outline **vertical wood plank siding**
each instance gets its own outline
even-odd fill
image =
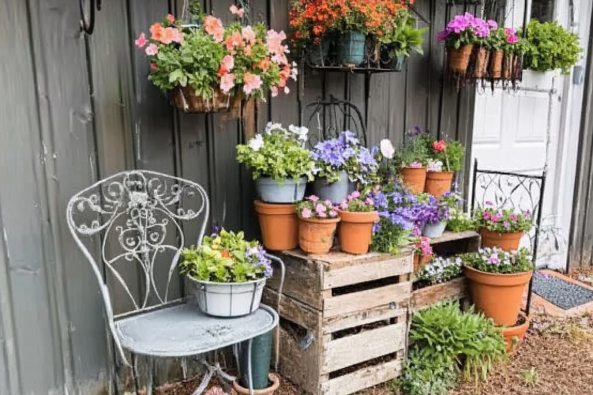
[[[132,40],[169,12],[180,15],[184,0],[123,0],[103,1],[103,9],[97,13],[95,34],[87,37],[80,33],[80,17],[78,0],[0,0],[0,47],[7,53],[0,65],[0,175],[0,394],[21,395],[58,394],[95,394],[108,388],[114,365],[95,278],[71,238],[65,220],[66,203],[73,194],[97,180],[128,168],[150,169],[194,180],[206,187],[212,202],[211,223],[234,229],[244,229],[250,238],[258,235],[257,219],[251,203],[255,193],[250,174],[235,162],[235,145],[244,140],[240,122],[223,120],[221,116],[183,114],[170,107],[166,97],[147,81],[149,66],[143,53],[135,48]],[[417,125],[428,128],[436,135],[461,139],[470,148],[474,98],[471,88],[458,92],[453,83],[444,77],[444,50],[434,37],[452,15],[465,11],[463,6],[446,7],[444,0],[421,0],[415,6],[431,22],[425,39],[424,56],[413,56],[405,72],[370,76],[304,71],[304,84],[291,85],[291,95],[269,100],[256,111],[259,127],[270,121],[298,124],[304,104],[331,95],[354,102],[367,120],[369,143],[374,144],[387,137],[399,144],[407,130]],[[287,29],[289,0],[251,0],[252,20],[265,22],[275,29]],[[203,0],[204,9],[227,19],[230,1]],[[130,301],[115,287],[112,293],[116,312],[130,309]],[[189,242],[197,236],[196,225],[184,228]],[[130,265],[124,275],[138,277],[138,270]],[[140,280],[133,285],[134,293],[143,292]],[[184,285],[180,279],[174,293],[182,294]],[[463,187],[467,178],[461,173],[459,181]],[[593,245],[586,252],[589,262]],[[590,178],[588,169],[581,177]]]

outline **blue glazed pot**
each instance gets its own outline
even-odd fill
[[[330,37],[325,36],[320,38],[320,42],[311,44],[307,51],[308,60],[311,65],[318,66],[326,66],[330,64],[329,55],[332,41]]]
[[[339,180],[332,183],[328,183],[326,178],[316,179],[313,183],[313,193],[318,196],[322,200],[330,200],[332,203],[337,204],[341,203],[344,199],[346,199],[350,192],[350,182],[347,174],[345,171],[341,171]]]
[[[422,235],[429,238],[438,238],[442,236],[446,228],[447,222],[443,221],[435,224],[425,224],[422,230]]]
[[[338,61],[343,65],[353,65],[358,66],[364,61],[366,38],[366,36],[362,33],[354,31],[343,32],[340,38],[338,52]]]
[[[253,389],[258,390],[267,389],[269,386],[269,375],[273,341],[273,331],[253,338],[251,359],[252,366]],[[241,343],[240,364],[240,383],[242,387],[249,388],[247,366],[248,368],[248,342]]]
[[[302,201],[304,198],[307,179],[302,177],[296,182],[292,179],[285,180],[281,182],[276,181],[269,177],[261,177],[256,180],[256,189],[262,201],[266,203],[286,204],[298,202]]]

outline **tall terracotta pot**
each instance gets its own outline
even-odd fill
[[[483,312],[486,317],[493,319],[496,325],[513,326],[516,324],[525,288],[532,276],[532,271],[514,274],[496,274],[483,272],[470,267],[464,266],[464,274],[468,278],[471,297],[476,307],[477,311]]]
[[[311,254],[324,254],[329,252],[332,246],[337,225],[341,218],[323,219],[311,219],[299,218],[299,246],[304,251]]]
[[[477,79],[484,78],[486,76],[489,56],[489,52],[485,48],[481,47],[474,47],[473,52],[474,50],[474,56],[475,60],[473,72],[473,77]]]
[[[524,232],[500,233],[492,232],[485,228],[480,229],[482,243],[482,247],[488,247],[492,248],[497,247],[505,251],[513,251],[519,249],[520,242]]]
[[[454,172],[450,171],[446,171],[442,172],[427,172],[426,182],[425,185],[424,192],[428,193],[438,198],[451,190],[452,181],[454,176]]]
[[[338,236],[341,250],[347,253],[354,254],[364,254],[368,252],[372,237],[372,231],[373,225],[379,220],[378,211],[366,212],[359,212],[339,211],[340,220]]]
[[[403,182],[410,190],[414,194],[422,193],[424,190],[427,174],[427,170],[425,167],[419,168],[402,167],[399,171]]]
[[[456,74],[465,74],[467,70],[469,63],[473,47],[472,45],[468,45],[455,49],[448,49],[448,66],[450,71]]]
[[[296,204],[270,204],[259,201],[254,201],[255,209],[257,213],[262,234],[263,244],[265,248],[272,251],[291,250],[297,248],[298,244],[298,218],[296,212]]]
[[[490,78],[495,79],[500,79],[502,75],[502,70],[504,54],[503,51],[492,51],[490,58],[490,65],[489,70]]]

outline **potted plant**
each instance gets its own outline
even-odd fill
[[[411,192],[416,194],[424,191],[427,170],[425,166],[428,158],[428,152],[426,148],[426,135],[417,127],[414,131],[408,132],[405,137],[401,149],[396,152],[394,159],[395,164],[404,184],[409,188]]]
[[[433,250],[428,237],[419,237],[417,241],[414,244],[414,273],[417,273],[423,270],[426,265],[432,260],[433,254]]]
[[[445,230],[448,218],[449,218],[449,208],[446,202],[436,199],[433,195],[425,194],[428,198],[422,203],[426,203],[427,208],[422,219],[423,222],[422,235],[429,238],[440,238]]]
[[[235,101],[265,98],[269,91],[274,97],[282,88],[288,94],[287,84],[290,77],[296,80],[297,70],[286,58],[287,46],[283,43],[286,37],[284,32],[269,31],[263,23],[252,26],[243,26],[240,21],[236,21],[225,27],[220,19],[210,15],[191,15],[197,23],[191,27],[185,27],[171,15],[151,26],[149,39],[143,32],[135,42],[148,56],[151,72],[149,79],[157,88],[170,95],[174,105],[186,112],[211,112],[228,110]],[[241,14],[236,8],[230,7],[237,14]]]
[[[359,183],[366,184],[370,175],[377,171],[378,164],[370,150],[360,145],[359,141],[351,131],[344,131],[337,138],[317,143],[311,155],[315,163],[315,180],[313,184],[313,192],[322,200],[330,200],[335,204],[339,204],[351,193],[351,183]]]
[[[371,242],[373,225],[379,221],[378,213],[375,208],[374,201],[368,196],[361,195],[358,191],[355,191],[341,202],[338,213],[341,220],[339,226],[339,234],[340,249],[346,253],[355,254],[364,254],[368,252]]]
[[[448,258],[436,257],[433,261],[427,264],[417,272],[415,269],[415,283],[417,283],[421,286],[429,286],[447,282],[461,276],[462,274],[462,259],[459,257]]]
[[[492,31],[498,28],[498,24],[493,20],[483,21],[478,18],[475,18],[481,26],[481,34],[476,36],[471,59],[472,77],[476,79],[481,79],[485,77],[487,73],[488,64],[490,52],[490,36]],[[485,28],[487,25],[487,34]]]
[[[499,80],[502,76],[502,70],[504,55],[504,49],[507,43],[508,38],[507,29],[503,27],[499,27],[492,30],[488,41],[490,52],[488,71],[488,76],[493,80]]]
[[[202,244],[198,247],[193,246],[182,251],[182,260],[179,265],[181,273],[185,274],[194,285],[194,290],[200,310],[209,315],[220,317],[234,317],[247,315],[258,309],[266,279],[272,276],[273,272],[271,262],[266,256],[264,250],[257,241],[245,241],[243,232],[235,233],[222,229],[219,234],[204,237]]]
[[[474,217],[475,222],[481,233],[483,247],[498,247],[505,251],[518,250],[520,241],[525,232],[529,231],[532,226],[532,214],[528,211],[518,213],[509,209],[497,209],[492,206],[490,202],[486,202],[487,206],[476,211]]]
[[[471,296],[477,310],[483,312],[486,317],[492,318],[497,325],[512,326],[516,325],[525,287],[530,280],[535,268],[528,250],[524,248],[511,253],[498,248],[485,248],[477,252],[463,255],[462,260],[464,264],[464,274],[468,278]]]
[[[366,37],[368,32],[367,23],[371,16],[364,0],[350,0],[346,1],[336,2],[338,12],[340,17],[336,22],[336,30],[338,34],[337,51],[337,59],[340,64],[353,67],[361,64],[365,59]]]
[[[308,128],[291,126],[287,130],[279,124],[268,123],[263,133],[258,134],[246,144],[237,145],[237,160],[251,170],[253,177],[256,181],[256,189],[261,200],[254,203],[258,216],[264,244],[268,249],[276,251],[294,249],[298,244],[298,220],[296,216],[296,202],[303,200],[307,181],[313,179],[313,161],[310,156],[310,151],[302,146],[307,139]]]
[[[438,198],[439,198],[445,193],[450,191],[455,172],[461,170],[463,166],[463,161],[465,154],[465,148],[459,141],[449,141],[441,140],[439,141],[433,141],[430,147],[430,159],[428,163],[426,181],[424,191]]]
[[[337,225],[340,220],[337,209],[330,201],[322,201],[316,195],[311,195],[297,205],[297,212],[299,219],[299,245],[302,250],[311,254],[324,254],[330,251],[332,246]]]
[[[407,58],[413,53],[423,54],[423,50],[422,45],[424,41],[423,35],[428,29],[426,28],[416,29],[416,18],[406,9],[402,9],[397,12],[397,15],[388,22],[385,34],[377,38],[378,42],[382,44],[383,62],[386,68],[392,69],[396,71],[400,71],[404,69]]]
[[[481,19],[476,17],[470,13],[466,13],[463,15],[457,15],[448,23],[446,28],[437,35],[437,40],[445,43],[447,49],[448,67],[451,72],[455,75],[464,76],[467,70],[474,45],[478,37],[483,38],[489,35],[490,29],[487,23]]]

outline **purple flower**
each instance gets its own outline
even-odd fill
[[[496,21],[492,20],[488,20],[487,23],[490,28],[493,29],[493,30],[498,28],[498,25]]]

